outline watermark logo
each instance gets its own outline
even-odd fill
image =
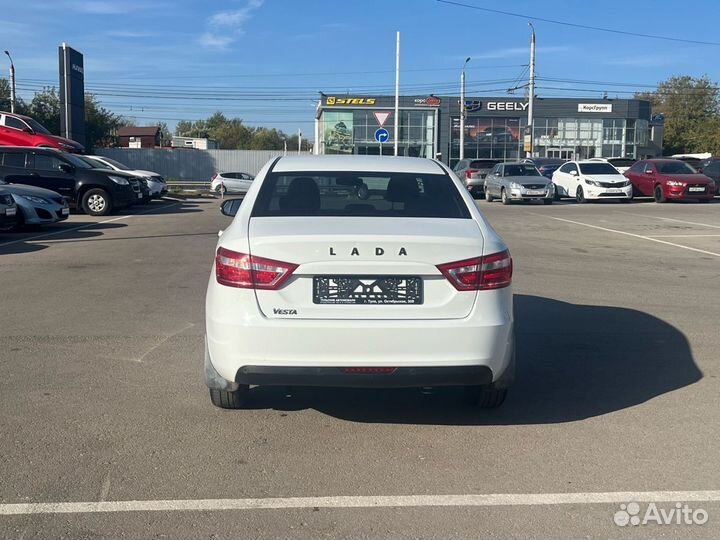
[[[620,505],[620,510],[616,511],[613,518],[615,524],[622,527],[629,526],[635,526],[651,524],[662,525],[703,525],[708,522],[709,517],[708,513],[703,509],[694,509],[683,503],[675,503],[672,508],[658,507],[657,503],[649,503],[644,510],[638,502],[631,502],[629,503]]]

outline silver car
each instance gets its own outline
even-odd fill
[[[7,184],[0,180],[0,185],[5,192],[11,194],[17,206],[17,225],[42,225],[55,223],[67,219],[70,213],[67,200],[56,192],[42,188],[20,184]]]
[[[498,159],[480,158],[482,159],[465,159],[458,161],[453,170],[460,180],[464,182],[468,190],[473,197],[478,197],[482,195],[484,190],[484,180],[486,175],[498,164],[502,161]]]
[[[243,172],[225,172],[216,174],[211,181],[211,190],[219,194],[230,193],[235,193],[246,194],[255,178],[251,175]]]
[[[485,179],[485,199],[491,203],[497,196],[506,206],[514,201],[541,200],[547,205],[552,204],[555,194],[555,187],[551,180],[543,176],[532,163],[522,162],[509,162],[496,165]]]

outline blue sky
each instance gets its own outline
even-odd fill
[[[96,93],[104,106],[141,124],[203,118],[217,110],[245,119],[246,123],[311,134],[317,91],[372,94],[393,93],[395,31],[402,32],[401,91],[405,94],[457,94],[461,63],[470,55],[467,75],[468,95],[508,95],[505,89],[526,82],[530,32],[527,23],[533,16],[628,31],[720,43],[717,31],[720,2],[694,1],[692,9],[678,9],[677,3],[640,0],[587,3],[565,0],[529,1],[459,0],[463,3],[526,14],[526,19],[482,12],[429,0],[300,1],[290,0],[91,0],[0,0],[3,15],[0,50],[9,49],[15,60],[20,95],[27,99],[42,85],[58,85],[57,47],[63,40],[85,54],[86,89]],[[720,45],[700,45],[612,34],[536,21],[538,94],[542,96],[599,96],[604,92],[621,97],[674,75],[687,74],[720,80],[717,61]],[[594,81],[602,84],[546,81],[542,78]]]

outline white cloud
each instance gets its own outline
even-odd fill
[[[75,1],[68,4],[70,8],[82,13],[102,15],[124,14],[150,7],[145,3],[122,1],[116,1],[96,0],[94,1]]]
[[[203,33],[199,38],[198,42],[205,47],[216,48],[225,48],[235,41],[238,37],[244,33],[243,28],[245,24],[252,16],[254,12],[262,6],[264,0],[248,0],[246,4],[240,9],[223,11],[215,13],[208,18],[207,24],[211,31]],[[215,35],[213,32],[224,32],[222,36]]]
[[[516,47],[492,50],[470,55],[472,59],[501,59],[517,57],[529,57],[530,53],[530,48],[529,45],[526,47]],[[536,53],[539,57],[542,54],[550,54],[570,51],[573,48],[569,46],[547,46],[545,47],[537,47]]]
[[[235,37],[219,35],[214,34],[209,32],[205,32],[197,40],[199,44],[205,47],[212,48],[216,48],[223,49],[235,41]]]

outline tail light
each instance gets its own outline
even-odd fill
[[[482,290],[487,290],[503,288],[509,286],[512,280],[512,259],[508,250],[480,257],[438,265],[437,267],[450,283],[459,291]]]
[[[478,171],[476,170],[478,169],[467,169],[466,168],[465,175],[467,179],[471,178],[472,174]]]
[[[226,286],[239,288],[277,290],[287,281],[298,265],[245,254],[236,252],[220,247],[216,255],[216,278],[218,283]]]

